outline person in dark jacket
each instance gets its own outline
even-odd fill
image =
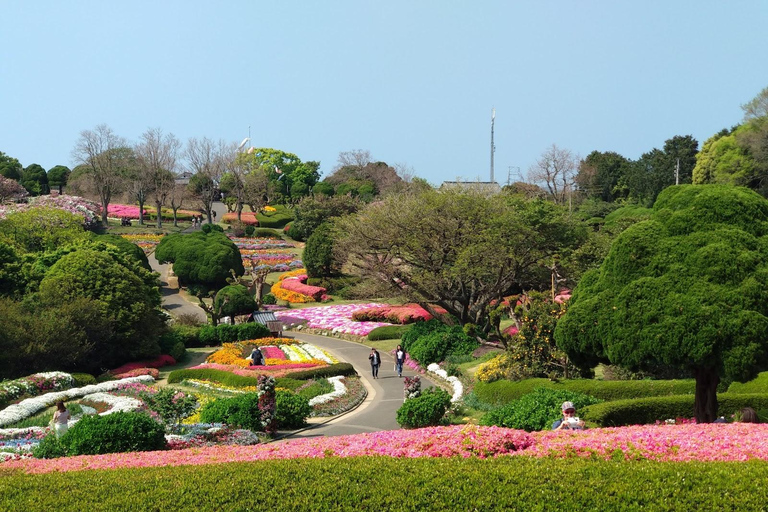
[[[369,360],[371,364],[372,371],[372,375],[374,379],[378,379],[378,371],[381,364],[381,360],[379,352],[375,348],[371,348],[371,352],[369,355]]]
[[[252,351],[251,355],[251,359],[252,359],[251,365],[256,366],[264,365],[264,358],[262,353],[258,347],[255,347]]]

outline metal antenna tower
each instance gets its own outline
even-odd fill
[[[495,107],[492,110],[491,132],[490,155],[490,182],[493,183],[494,181],[494,155],[495,151],[494,136],[495,112]]]

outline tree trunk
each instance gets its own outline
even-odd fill
[[[161,206],[160,204],[156,204],[157,223],[156,225],[158,229],[162,229],[162,223]]]
[[[717,388],[720,378],[717,372],[712,368],[698,368],[694,370],[695,381],[696,379],[694,414],[697,423],[712,423],[717,417],[718,406],[717,401]]]
[[[144,218],[143,213],[144,201],[143,199],[139,199],[139,225],[144,225]]]
[[[109,201],[104,199],[102,199],[102,224],[104,228],[108,228],[108,222],[107,213]]]

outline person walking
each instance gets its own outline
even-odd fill
[[[371,348],[371,352],[369,355],[369,359],[371,366],[372,371],[372,375],[374,379],[378,379],[378,371],[381,364],[381,360],[379,352],[375,348]]]
[[[71,416],[63,401],[59,401],[55,403],[57,408],[53,416],[52,421],[56,437],[59,438],[67,432],[68,428],[68,423]]]
[[[402,377],[403,366],[405,362],[406,356],[406,352],[402,349],[401,345],[397,345],[395,353],[395,369],[398,374],[398,377]]]

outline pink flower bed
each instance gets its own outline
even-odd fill
[[[265,359],[279,359],[283,360],[287,359],[286,355],[282,350],[275,346],[264,346],[259,348]]]
[[[355,312],[352,316],[353,320],[360,321],[384,321],[396,324],[407,324],[419,321],[427,321],[433,318],[431,314],[417,304],[406,304],[401,306],[392,306],[376,307]],[[446,312],[443,308],[435,307],[439,314],[445,314]]]
[[[108,372],[113,375],[120,375],[136,369],[145,368],[159,368],[168,365],[176,364],[175,359],[169,355],[162,355],[155,359],[150,361],[128,363]]]
[[[325,288],[303,284],[299,279],[292,278],[282,279],[281,284],[282,288],[286,290],[291,291],[312,297],[315,301],[319,301],[326,292]]]
[[[19,468],[29,473],[46,473],[54,471],[71,471],[91,469],[109,469],[129,467],[145,467],[175,465],[193,465],[265,460],[307,458],[366,456],[417,457],[489,457],[513,453],[528,446],[533,442],[531,436],[525,432],[497,427],[452,426],[409,430],[400,430],[333,437],[309,438],[252,446],[221,446],[203,447],[174,451],[138,452],[134,453],[68,457],[56,459],[30,459],[10,461],[2,465],[3,468]]]
[[[238,375],[250,377],[255,377],[264,371],[283,370],[291,370],[317,367],[320,363],[294,363],[286,362],[285,364],[273,365],[265,366],[267,365],[250,366],[246,368],[230,365],[225,365],[213,363],[204,363],[188,369],[213,369],[225,371]]]
[[[122,379],[126,378],[139,376],[144,375],[148,375],[152,376],[156,381],[159,377],[159,370],[155,368],[136,368],[138,369],[131,370],[127,372],[114,375],[118,379]]]
[[[107,211],[109,217],[118,218],[126,217],[130,219],[139,219],[139,210],[138,206],[133,205],[113,204],[109,204],[108,207],[108,213]],[[147,217],[147,211],[145,208],[144,212],[144,216]]]
[[[273,312],[279,320],[284,316],[289,318],[306,320],[308,328],[325,329],[334,332],[364,336],[378,326],[393,325],[385,322],[357,322],[352,319],[352,315],[357,311],[374,307],[384,307],[383,305],[374,303],[354,304],[327,306],[322,306]]]

